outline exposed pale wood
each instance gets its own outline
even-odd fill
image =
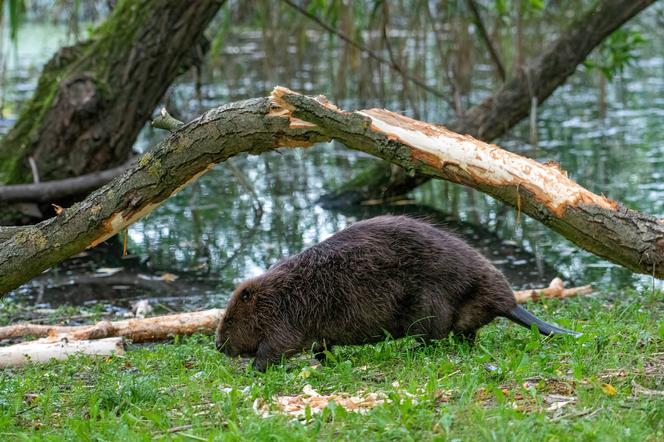
[[[542,298],[562,298],[580,295],[592,294],[592,285],[587,285],[565,289],[563,281],[559,278],[554,278],[551,282],[549,287],[535,289],[516,291],[514,292],[517,302],[521,304],[530,301],[536,301]]]
[[[223,313],[223,309],[211,309],[205,311],[181,313],[170,315],[131,319],[118,321],[103,321],[91,326],[55,326],[32,324],[19,324],[0,327],[0,339],[14,339],[28,336],[37,337],[66,338],[70,340],[87,340],[111,337],[122,337],[135,342],[149,342],[163,340],[179,335],[190,335],[196,333],[210,334],[215,330],[219,319]]]
[[[486,141],[491,141],[505,134],[520,121],[531,113],[533,98],[541,106],[554,91],[566,81],[586,58],[605,38],[618,29],[627,21],[654,3],[654,0],[600,0],[592,3],[586,11],[578,11],[571,25],[559,31],[554,39],[523,66],[510,73],[511,77],[493,93],[471,108],[457,119],[446,124],[454,132],[471,135]],[[358,204],[367,200],[387,199],[404,195],[431,178],[427,175],[419,175],[398,168],[389,163],[378,162],[359,172],[357,176],[337,190],[321,197],[323,204],[331,207]]]
[[[594,194],[568,178],[566,173],[559,165],[552,163],[543,164],[509,152],[471,137],[455,133],[441,126],[421,122],[387,110],[377,109],[346,113],[321,98],[306,97],[278,86],[272,93],[272,100],[281,107],[289,110],[294,117],[317,125],[334,138],[352,148],[372,154],[402,167],[407,171],[466,185],[488,194],[541,222],[584,249],[637,272],[664,279],[664,220],[628,209],[606,197]]]
[[[53,359],[59,360],[63,360],[72,355],[81,354],[105,356],[114,355],[120,355],[124,353],[124,340],[120,337],[105,338],[107,339],[73,341],[63,340],[54,341],[52,340],[43,340],[27,342],[4,347],[0,347],[0,368],[4,368],[21,366],[30,363],[38,363],[47,362]]]

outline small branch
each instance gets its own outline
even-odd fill
[[[107,183],[117,176],[124,172],[129,166],[129,162],[118,167],[102,171],[66,179],[26,184],[0,186],[0,202],[28,202],[47,203],[57,199],[88,193],[97,188]]]
[[[110,338],[90,341],[89,340],[77,341],[64,340],[57,342],[46,340],[33,341],[4,347],[0,347],[0,368],[4,368],[21,366],[30,363],[36,363],[47,362],[53,359],[59,360],[63,360],[74,354],[102,355],[106,356],[111,355],[122,355],[124,352],[124,341],[121,337]]]
[[[429,86],[422,80],[403,71],[399,65],[385,58],[331,26],[321,20],[316,16],[310,13],[305,9],[290,0],[282,0],[287,4],[320,26],[327,31],[337,36],[352,46],[358,49],[375,60],[389,67],[400,75],[423,89],[440,98],[444,98],[447,96],[443,92]]]
[[[182,127],[184,123],[171,116],[167,111],[166,108],[162,108],[159,116],[155,118],[152,122],[152,126],[156,128],[161,129],[168,130],[169,132],[173,132],[178,129]]]
[[[467,3],[472,13],[482,39],[487,47],[491,58],[496,68],[498,76],[503,83],[506,79],[506,75],[503,63],[501,61],[496,48],[494,46],[489,36],[480,14],[479,10],[474,0],[466,0]]]
[[[580,295],[592,294],[592,286],[590,285],[565,289],[563,281],[559,278],[554,278],[551,282],[549,288],[534,289],[518,291],[514,292],[518,304],[522,304],[531,301],[537,301],[543,298],[562,298]]]

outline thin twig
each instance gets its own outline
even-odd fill
[[[565,419],[571,419],[581,417],[585,417],[587,419],[595,415],[604,408],[601,407],[593,411],[592,409],[586,409],[579,412],[563,415],[549,419],[549,422],[556,422]]]
[[[474,0],[466,0],[467,3],[474,17],[474,19],[480,33],[481,38],[485,43],[490,54],[490,56],[496,68],[498,76],[503,83],[506,79],[505,69],[496,49],[493,44],[489,36],[480,14],[477,6]]]
[[[664,390],[655,390],[646,388],[637,383],[635,380],[632,380],[633,392],[636,394],[659,397],[664,397]]]
[[[440,57],[441,70],[444,74],[446,81],[452,86],[453,90],[456,88],[456,81],[451,76],[449,70],[449,57],[443,50],[444,44],[440,37],[440,32],[436,25],[433,15],[430,9],[429,2],[424,2],[424,8],[434,36],[436,41],[436,48]],[[457,117],[463,115],[463,110],[459,104],[461,103],[447,97],[443,97],[444,100],[455,113]]]
[[[334,34],[343,40],[379,62],[386,65],[407,79],[421,88],[440,98],[444,98],[446,94],[434,88],[429,86],[422,80],[414,76],[403,71],[400,66],[381,56],[365,46],[351,38],[342,32],[334,28],[321,20],[315,15],[310,13],[305,9],[290,0],[282,0],[287,4],[329,32]]]
[[[397,60],[388,37],[389,13],[389,9],[388,2],[383,2],[383,15],[382,34],[384,43],[392,66],[402,75],[403,83],[403,90],[406,100],[408,100],[413,110],[413,118],[420,119],[418,109],[408,89],[408,84],[405,80],[405,72],[401,65]]]
[[[190,425],[186,425],[176,426],[171,428],[166,431],[169,433],[174,433],[191,429],[192,427],[193,429],[193,425],[189,424]]]
[[[38,184],[36,183],[40,183],[40,180],[38,168],[35,159],[31,155],[28,159],[33,179],[33,183]]]

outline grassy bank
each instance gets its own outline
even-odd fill
[[[531,304],[527,307],[544,318],[585,333],[581,339],[566,337],[546,339],[501,319],[482,329],[475,346],[450,340],[423,347],[411,339],[387,341],[378,345],[336,348],[327,364],[319,368],[310,367],[308,357],[293,358],[283,367],[272,368],[265,374],[253,373],[246,365],[216,353],[211,336],[195,336],[164,344],[129,348],[125,356],[100,359],[83,357],[20,369],[0,371],[0,435],[12,440],[31,439],[60,440],[151,440],[157,438],[192,440],[517,440],[560,441],[594,440],[647,441],[664,440],[664,397],[654,395],[652,390],[664,391],[664,294],[660,293],[608,293],[586,298]],[[383,403],[363,414],[348,412],[332,402],[321,414],[308,412],[300,420],[278,412],[274,397],[300,394],[307,383],[320,394],[343,393],[359,396],[377,392]],[[255,402],[273,415],[265,418],[255,412]]]

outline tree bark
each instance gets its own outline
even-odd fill
[[[150,212],[166,199],[217,163],[241,152],[259,153],[285,146],[302,146],[326,139],[315,126],[302,122],[291,127],[289,118],[272,112],[270,99],[264,98],[241,102],[215,109],[184,126],[168,137],[153,150],[146,153],[123,174],[90,195],[83,201],[65,210],[59,215],[35,225],[21,228],[0,228],[0,238],[9,238],[0,244],[0,294],[10,290],[58,262],[86,248],[99,244]]]
[[[453,131],[489,141],[503,135],[529,114],[533,96],[541,105],[576,69],[597,45],[628,20],[650,5],[655,0],[601,0],[570,25],[541,55],[519,70],[491,96],[472,108],[456,121],[451,122],[448,126]],[[337,207],[361,203],[366,200],[387,199],[401,196],[427,181],[431,178],[419,175],[412,176],[388,163],[380,162],[371,165],[337,190],[322,197],[320,202],[327,207]]]
[[[61,49],[45,66],[32,99],[25,104],[17,122],[0,144],[0,184],[19,184],[32,182],[28,158],[34,158],[41,181],[56,180],[78,176],[118,166],[128,160],[134,140],[168,87],[178,74],[201,58],[200,44],[204,39],[203,32],[225,0],[147,0],[140,2],[125,0],[118,2],[109,18],[94,32],[91,39],[75,46]]]
[[[541,164],[469,137],[454,133],[442,127],[421,122],[384,110],[343,112],[322,98],[314,99],[277,87],[270,98],[248,100],[214,109],[178,129],[152,150],[143,155],[129,170],[79,203],[65,210],[59,215],[36,225],[22,228],[0,229],[0,264],[0,293],[5,293],[66,258],[109,238],[153,210],[164,200],[220,162],[242,152],[257,154],[281,147],[305,147],[317,142],[335,139],[352,148],[375,155],[411,171],[467,185],[486,193],[540,221],[586,250],[638,272],[664,279],[664,221],[625,208],[576,184],[556,164]]]

